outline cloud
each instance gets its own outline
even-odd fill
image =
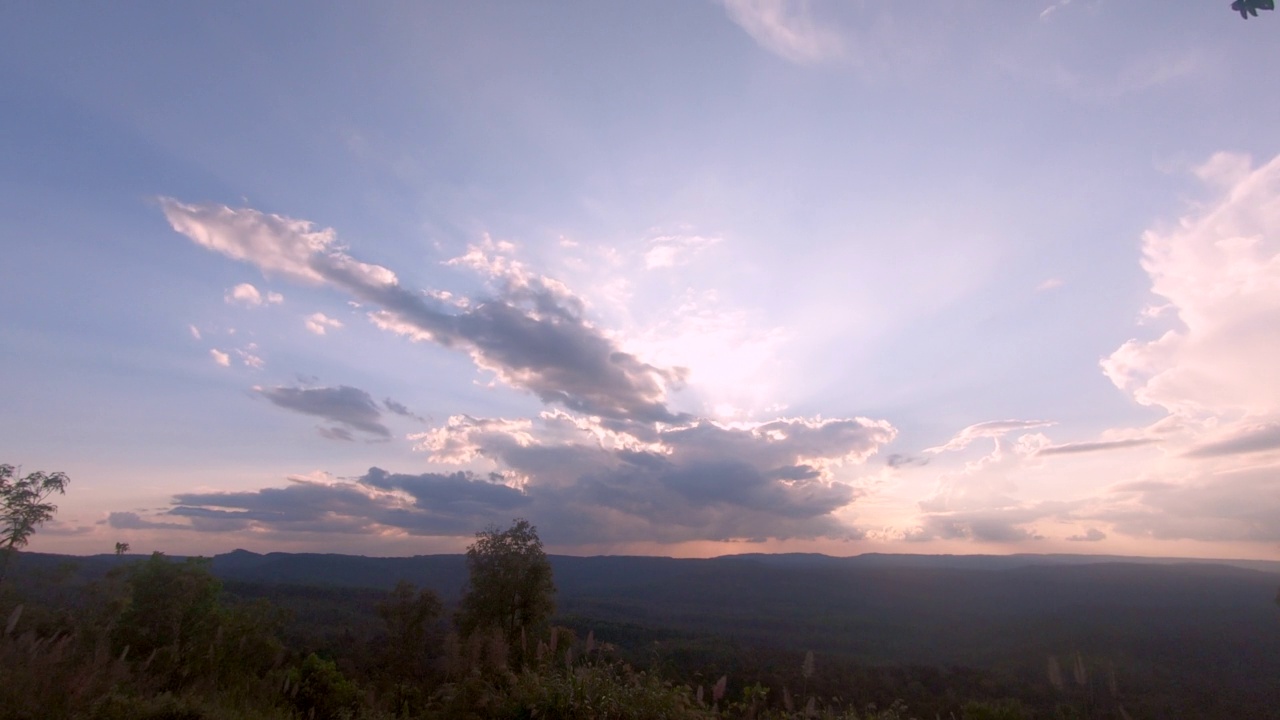
[[[426,422],[426,419],[410,410],[407,406],[390,398],[383,399],[383,405],[388,411],[401,416],[417,420],[421,422]]]
[[[1250,426],[1229,434],[1227,437],[1200,445],[1186,453],[1185,457],[1198,458],[1211,458],[1261,452],[1280,449],[1280,423],[1274,422]]]
[[[395,497],[379,493],[357,483],[321,483],[295,482],[283,488],[268,488],[256,491],[213,493],[184,493],[174,497],[175,507],[168,511],[169,515],[188,519],[193,529],[208,531],[242,530],[257,527],[297,531],[335,533],[359,533],[372,531],[378,524],[377,519],[395,512],[407,504]]]
[[[243,364],[247,367],[255,369],[261,369],[265,366],[265,362],[261,357],[256,354],[258,349],[256,343],[251,343],[244,348],[237,349],[234,351]]]
[[[687,371],[644,362],[586,317],[587,304],[560,281],[534,273],[513,257],[514,246],[486,238],[446,265],[478,272],[488,284],[487,294],[467,297],[403,287],[392,270],[355,261],[331,230],[317,231],[308,223],[259,212],[163,201],[172,226],[201,245],[256,265],[265,273],[343,290],[361,303],[376,326],[415,340],[460,349],[506,384],[533,393],[551,407],[535,419],[451,417],[444,424],[410,436],[433,463],[468,463],[468,474],[399,475],[376,469],[350,483],[323,483],[243,494],[180,495],[172,512],[204,527],[297,531],[302,528],[365,533],[470,534],[478,525],[507,521],[515,510],[547,529],[548,542],[579,544],[775,538],[857,538],[862,532],[848,524],[844,511],[866,491],[841,479],[842,467],[861,465],[897,435],[889,422],[864,418],[786,418],[757,422],[716,422],[669,408],[666,393],[682,386]],[[382,412],[417,418],[407,407],[388,398],[381,405],[357,388],[303,386],[254,389],[277,406],[328,420],[317,432],[333,440],[389,437]],[[710,240],[660,238],[671,251],[660,261],[673,263]],[[310,511],[294,516],[282,510],[285,496]]]
[[[1249,156],[1236,153],[1224,152],[1219,152],[1197,167],[1192,168],[1192,173],[1207,186],[1228,191],[1235,186],[1247,180],[1253,171],[1253,163]]]
[[[1063,287],[1065,284],[1063,280],[1056,278],[1049,278],[1038,284],[1035,288],[1037,292],[1045,292]]]
[[[1042,456],[1076,454],[1118,450],[1149,445],[1159,441],[1154,438],[1130,438],[1126,439],[1109,440],[1090,442],[1066,443],[1058,445],[1051,445],[1043,447],[1036,451],[1036,455]]]
[[[509,513],[518,511],[530,504],[530,498],[521,490],[503,483],[501,475],[495,473],[485,477],[461,471],[447,474],[429,473],[415,475],[395,474],[373,467],[361,480],[362,484],[381,489],[403,491],[413,498],[416,507],[447,517],[458,519],[482,520],[496,513]]]
[[[1013,440],[1006,437],[1009,433],[1053,425],[1049,420],[1000,420],[980,423],[964,428],[945,444],[925,451],[932,454],[962,450],[978,439],[991,439],[993,444],[990,452],[976,460],[966,461],[961,468],[941,474],[932,494],[919,502],[918,526],[907,530],[903,537],[909,541],[948,540],[967,540],[992,543],[1015,543],[1043,538],[1031,526],[1034,522],[1052,516],[1067,517],[1075,504],[1053,501],[1027,502],[1018,498],[1018,479],[1022,474],[1024,463],[1050,444],[1044,435],[1037,433],[1024,434]]]
[[[1134,537],[1165,540],[1188,539],[1210,542],[1280,542],[1280,466],[1265,466],[1208,474],[1181,481],[1139,481],[1116,487],[1113,502],[1091,513],[1087,517],[1112,524],[1114,532]]]
[[[143,519],[137,512],[111,512],[106,521],[108,526],[117,529],[187,529],[190,527],[181,523],[161,522]]]
[[[1066,537],[1066,540],[1077,542],[1097,542],[1103,540],[1108,536],[1103,532],[1095,528],[1088,528],[1084,534],[1073,535]]]
[[[704,249],[720,242],[722,238],[682,235],[667,235],[654,238],[649,241],[650,247],[644,254],[645,268],[650,269],[666,268],[684,264],[690,261],[692,257]]]
[[[754,418],[761,414],[778,412],[780,385],[788,382],[787,374],[782,368],[782,359],[790,354],[793,336],[787,330],[772,324],[761,312],[749,312],[723,307],[715,291],[695,291],[690,289],[675,296],[668,296],[670,303],[657,313],[646,329],[630,338],[630,346],[662,366],[686,368],[689,382],[695,386],[692,394],[714,409],[716,416]],[[624,315],[633,312],[637,305],[629,300],[618,302]],[[648,312],[654,308],[646,307],[641,312]]]
[[[396,530],[422,535],[468,535],[477,527],[521,515],[544,529],[543,538],[554,544],[604,544],[643,541],[673,542],[774,537],[858,538],[862,534],[832,515],[859,497],[862,491],[833,477],[834,464],[859,463],[894,437],[888,424],[860,419],[824,420],[789,419],[731,427],[706,422],[660,433],[656,443],[643,444],[584,419],[548,412],[538,421],[452,417],[447,424],[416,436],[434,462],[491,463],[496,469],[484,475],[471,472],[400,474],[374,468],[350,483],[299,478],[287,487],[235,493],[189,493],[176,496],[170,515],[182,516],[206,529],[257,529],[279,531],[374,533]]]
[[[845,55],[844,43],[839,34],[820,26],[810,14],[808,0],[722,0],[730,19],[744,30],[763,48],[791,62],[804,65],[839,59]]]
[[[252,263],[268,274],[277,274],[296,281],[319,284],[337,275],[372,285],[387,285],[396,283],[396,277],[387,269],[354,261],[337,245],[334,232],[329,229],[316,231],[310,222],[249,210],[236,210],[215,204],[197,205],[184,204],[170,198],[160,198],[160,204],[172,227],[202,246],[235,259]]]
[[[217,349],[210,349],[210,355],[215,363],[223,367],[230,367],[230,355]]]
[[[1117,387],[1130,393],[1140,403],[1165,410],[1168,415],[1158,424],[1167,438],[1165,447],[1180,448],[1185,463],[1179,473],[1160,468],[1143,479],[1117,484],[1093,517],[1112,524],[1114,533],[1144,538],[1258,542],[1280,542],[1280,471],[1270,453],[1280,448],[1280,339],[1280,227],[1280,156],[1258,167],[1246,156],[1219,152],[1194,171],[1210,193],[1210,200],[1193,205],[1176,223],[1143,234],[1143,267],[1149,275],[1164,331],[1153,339],[1131,339],[1100,362],[1103,370]],[[1251,456],[1254,467],[1239,467],[1243,455]]]
[[[1168,481],[1152,480],[1147,479],[1119,483],[1111,487],[1111,492],[1122,493],[1156,491],[1178,488],[1177,484]]]
[[[262,298],[256,287],[251,284],[245,283],[236,286],[227,292],[224,296],[224,301],[229,304],[238,303],[250,306],[262,305]]]
[[[316,431],[323,437],[328,439],[349,442],[353,442],[355,438],[351,431],[341,427],[331,427],[319,426]]]
[[[919,466],[927,465],[929,462],[929,458],[916,457],[895,453],[888,456],[885,461],[887,466],[894,469],[902,467]]]
[[[966,463],[960,471],[941,474],[933,493],[917,504],[926,515],[951,513],[961,511],[1004,509],[1017,506],[1018,502],[1014,496],[1018,486],[1008,477],[1016,468],[1020,458],[1005,452],[1003,443],[998,443],[992,452],[975,462]]]
[[[249,307],[256,307],[264,304],[278,304],[283,302],[283,296],[276,292],[268,292],[265,297],[260,292],[254,285],[247,283],[242,283],[227,291],[223,300],[229,304],[239,304]]]
[[[186,518],[191,525],[170,524],[163,526],[206,531],[242,530],[253,528],[287,532],[365,534],[394,528],[415,535],[457,536],[468,535],[499,516],[508,519],[528,505],[528,499],[521,491],[502,484],[500,478],[463,472],[410,475],[393,474],[375,467],[352,482],[295,481],[285,487],[243,492],[177,494],[168,515]]]
[[[582,419],[548,413],[537,428],[530,421],[490,420],[454,416],[445,426],[414,436],[435,462],[491,460],[500,471],[527,480],[524,489],[534,499],[533,516],[549,519],[542,525],[557,528],[563,542],[618,542],[647,539],[663,542],[752,537],[851,537],[859,534],[831,516],[858,497],[860,491],[835,479],[831,468],[844,463],[860,463],[893,438],[895,431],[886,423],[861,419],[823,420],[783,419],[765,423],[725,425],[703,420],[686,427],[663,429],[649,445]]]
[[[369,394],[363,390],[348,386],[312,388],[290,387],[253,388],[257,393],[279,407],[301,413],[323,418],[340,426],[322,429],[321,434],[332,439],[352,440],[351,431],[361,432],[377,438],[388,439],[392,435],[387,427],[380,422],[381,412]]]
[[[305,323],[306,328],[313,333],[319,335],[325,335],[328,328],[338,329],[343,327],[343,323],[336,319],[330,318],[320,312],[316,312],[306,318]]]
[[[935,454],[947,451],[956,451],[964,449],[975,440],[987,438],[998,439],[1012,431],[1050,426],[1055,424],[1051,421],[1039,420],[1002,420],[1000,421],[988,421],[971,425],[963,429],[943,445],[926,449],[925,452]]]
[[[188,328],[190,333],[195,340],[201,340],[202,336],[200,330],[194,325],[189,325]]]
[[[1060,9],[1070,5],[1071,0],[1056,0],[1058,1],[1048,6],[1040,13],[1039,18],[1042,20],[1047,20],[1052,15]]]
[[[47,523],[42,526],[40,530],[41,535],[52,535],[68,537],[72,537],[92,534],[96,531],[92,525],[88,526],[82,525],[74,525],[64,522],[59,522],[55,520]],[[103,521],[99,521],[99,525]]]
[[[905,537],[908,541],[949,540],[968,540],[977,542],[1007,544],[1044,539],[1041,535],[1026,526],[1038,520],[1050,517],[1068,517],[1073,504],[1059,502],[1043,502],[1029,505],[1020,504],[1001,507],[934,513],[923,516],[920,526],[906,533]]]
[[[1199,170],[1202,178],[1214,178],[1217,198],[1194,209],[1171,228],[1147,231],[1143,239],[1143,266],[1152,280],[1152,293],[1165,301],[1176,316],[1177,325],[1154,340],[1131,339],[1102,361],[1103,370],[1116,386],[1131,393],[1142,404],[1160,407],[1175,415],[1266,418],[1280,415],[1280,334],[1274,330],[1280,326],[1280,156],[1249,172],[1247,159],[1220,153]]]
[[[622,350],[617,342],[584,318],[585,304],[558,281],[532,274],[503,254],[505,246],[489,242],[472,248],[454,263],[484,272],[499,284],[496,296],[462,303],[448,303],[436,294],[419,292],[400,285],[395,274],[386,268],[357,261],[338,245],[333,230],[316,231],[309,222],[219,205],[189,205],[167,198],[160,201],[172,228],[207,248],[255,265],[265,272],[312,284],[328,284],[348,292],[363,303],[381,307],[369,316],[378,327],[418,340],[467,350],[479,367],[494,372],[504,383],[533,392],[544,402],[624,424],[685,423],[693,417],[667,408],[666,389],[679,387],[685,378],[682,370],[655,367]]]
[[[1280,157],[1260,167],[1240,155],[1217,154],[1196,171],[1211,199],[1191,206],[1176,223],[1150,230],[1143,235],[1143,266],[1150,278],[1155,311],[1144,313],[1143,327],[1155,327],[1152,337],[1129,340],[1100,363],[1111,382],[1142,404],[1165,411],[1165,416],[1143,429],[1116,428],[1089,442],[1054,443],[1042,433],[1021,431],[1052,424],[1045,421],[997,421],[970,426],[928,453],[964,450],[980,437],[994,440],[991,453],[940,476],[934,492],[919,503],[918,526],[904,534],[909,540],[958,539],[1012,542],[1036,537],[1040,521],[1051,520],[1076,523],[1085,532],[1066,538],[1075,542],[1102,542],[1119,536],[1151,540],[1254,543],[1280,543],[1280,362],[1280,254]],[[1112,473],[1119,480],[1099,494],[1065,503],[1023,498],[1020,484],[1037,493],[1040,480],[1053,480],[1061,463],[1090,472]],[[1073,457],[1113,452],[1101,462]],[[1150,447],[1159,452],[1114,453]]]

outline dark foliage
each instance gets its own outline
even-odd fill
[[[554,611],[554,586],[551,567],[535,528],[526,520],[518,519],[506,530],[490,529],[479,533],[466,553],[469,578],[467,590],[461,600],[457,617],[459,627],[464,636],[494,628],[500,632],[510,648],[527,647],[527,638],[540,631],[548,622]]]
[[[241,552],[233,561],[105,556],[75,559],[28,554],[0,593],[0,670],[0,718],[408,718],[496,717],[851,718],[1280,718],[1273,682],[1280,673],[1280,625],[1275,574],[1212,565],[1064,564],[966,568],[876,563],[858,566],[822,558],[731,558],[698,562],[653,558],[542,558],[555,570],[562,609],[558,630],[519,611],[513,625],[477,624],[467,636],[451,631],[434,588],[456,582],[463,557],[369,559],[325,556],[262,556]],[[300,584],[248,582],[218,568],[262,571]],[[408,570],[411,583],[372,571]],[[359,588],[354,578],[377,577],[377,587]],[[337,584],[321,584],[320,568]]]

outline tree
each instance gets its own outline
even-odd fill
[[[309,718],[316,720],[336,720],[356,717],[360,704],[360,692],[358,687],[343,675],[332,660],[324,660],[312,652],[302,663],[289,673],[289,685],[295,689],[292,693],[292,702],[298,717]]]
[[[441,614],[443,607],[435,593],[428,589],[417,590],[411,583],[401,580],[385,600],[377,605],[377,613],[385,622],[388,634],[386,652],[390,674],[399,678],[411,680],[421,680],[427,668],[428,639],[436,620]]]
[[[131,549],[129,543],[123,542],[115,542],[115,553],[117,557],[121,557]]]
[[[156,552],[150,558],[129,567],[127,600],[112,633],[115,652],[148,660],[152,675],[174,678],[187,675],[198,676],[214,661],[211,645],[216,637],[221,618],[219,599],[222,583],[211,573],[209,560],[205,558],[188,558],[181,562],[170,562],[162,553]]]
[[[500,531],[495,526],[476,534],[476,541],[467,549],[467,562],[470,575],[468,588],[461,601],[457,620],[463,635],[470,635],[478,630],[498,629],[511,647],[518,648],[521,634],[544,626],[554,611],[554,586],[551,567],[534,526],[524,519],[516,519],[508,530]]]
[[[52,493],[64,494],[70,480],[65,473],[59,472],[50,473],[34,472],[22,478],[16,478],[17,469],[12,465],[0,463],[0,553],[4,554],[0,566],[0,580],[4,577],[11,556],[18,549],[27,545],[30,536],[37,527],[53,517],[58,507],[46,501]]]

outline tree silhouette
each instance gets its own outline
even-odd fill
[[[63,472],[50,473],[34,472],[22,478],[16,478],[17,470],[14,465],[0,464],[0,554],[4,554],[0,566],[0,581],[4,578],[11,557],[16,550],[27,545],[30,537],[37,527],[53,517],[58,507],[46,501],[53,493],[64,494],[70,478]]]

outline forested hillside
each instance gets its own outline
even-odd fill
[[[1280,609],[1274,602],[1280,574],[1207,563],[1088,562],[1026,556],[1020,561],[967,558],[921,563],[913,556],[840,559],[821,556],[743,556],[698,560],[640,557],[551,557],[557,611],[553,621],[570,645],[591,638],[596,659],[605,646],[611,659],[692,694],[724,677],[727,696],[780,712],[806,692],[835,708],[889,707],[897,700],[918,717],[976,715],[979,705],[1014,713],[989,717],[1125,717],[1280,717],[1275,678],[1280,676]],[[409,582],[444,603],[423,636],[422,682],[445,682],[433,674],[467,654],[448,617],[470,588],[467,558],[461,555],[379,558],[333,555],[258,554],[236,551],[194,566],[219,585],[220,603],[271,618],[285,666],[315,656],[374,695],[389,669],[383,651],[390,633],[385,609],[398,583]],[[56,633],[58,612],[86,611],[107,586],[119,595],[127,577],[156,560],[110,556],[79,558],[25,553],[20,557],[6,594],[7,609],[24,597],[30,609],[16,627]],[[471,649],[472,664],[487,651]],[[508,651],[522,640],[511,635]]]

